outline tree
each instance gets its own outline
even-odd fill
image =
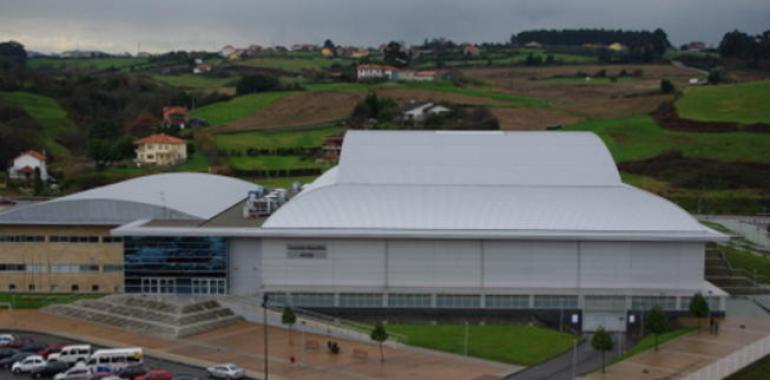
[[[660,89],[662,93],[666,94],[670,94],[675,93],[676,89],[672,82],[668,79],[662,79],[660,83]]]
[[[377,322],[377,323],[371,333],[371,340],[378,342],[380,351],[381,362],[384,362],[383,342],[385,342],[388,338],[388,334],[381,322]]]
[[[27,53],[23,45],[15,41],[8,41],[6,42],[0,43],[0,61],[12,62],[17,63],[22,63],[26,61],[27,57]]]
[[[648,332],[654,334],[654,343],[655,351],[659,350],[658,349],[658,336],[669,331],[670,330],[670,326],[667,318],[661,307],[659,305],[655,305],[648,313],[645,319],[645,327]]]
[[[162,120],[157,116],[149,112],[144,111],[135,117],[135,118],[127,122],[124,126],[124,131],[134,137],[143,137],[151,134],[155,132],[161,124]]]
[[[44,189],[44,184],[42,179],[41,172],[39,167],[35,167],[34,172],[34,178],[33,187],[34,195],[37,196],[41,195]]]
[[[236,90],[238,95],[242,95],[251,93],[264,92],[276,90],[280,88],[280,82],[276,77],[263,74],[246,75],[237,83]]]
[[[332,40],[331,39],[327,39],[324,41],[323,48],[327,48],[330,49],[335,57],[337,56],[337,52],[336,47]]]
[[[383,50],[384,60],[387,64],[395,66],[402,67],[406,66],[409,62],[409,56],[406,52],[402,50],[402,46],[400,43],[393,41],[389,42]]]
[[[710,308],[706,300],[700,292],[697,292],[692,298],[689,305],[689,310],[692,315],[697,318],[698,322],[698,330],[701,331],[701,319],[707,317],[710,311]]]
[[[289,342],[291,346],[293,344],[292,339],[292,330],[293,326],[296,322],[297,318],[291,307],[287,307],[283,310],[281,322],[289,327]]]
[[[602,352],[602,372],[605,373],[606,359],[606,352],[613,350],[613,342],[611,337],[609,333],[601,326],[594,334],[591,341],[591,344],[594,349]]]

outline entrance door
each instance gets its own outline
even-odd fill
[[[192,279],[191,283],[192,287],[192,294],[204,295],[213,294],[226,294],[226,279],[210,278],[198,278],[196,279]]]
[[[599,311],[585,311],[584,316],[583,331],[592,332],[598,330],[601,326],[607,331],[625,331],[626,329],[625,312]]]
[[[176,293],[176,278],[160,278],[151,277],[147,278],[141,278],[142,290],[141,288],[142,293],[151,294],[172,294]]]

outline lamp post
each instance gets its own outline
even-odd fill
[[[577,355],[577,344],[578,340],[576,336],[573,340],[573,347],[572,364],[571,379],[574,380],[576,379],[576,375]]]
[[[264,330],[263,333],[264,337],[263,341],[264,345],[264,379],[267,380],[269,375],[268,368],[268,330],[267,309],[268,297],[267,293],[263,293],[263,299],[262,303],[263,313],[263,326]]]
[[[708,306],[709,304],[708,313],[708,318],[709,328],[712,333],[714,333],[715,332],[713,328],[713,320],[711,304],[710,299],[711,301],[713,292],[709,290],[708,289],[706,302]]]

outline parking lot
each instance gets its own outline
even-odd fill
[[[194,376],[200,379],[206,379],[208,376],[203,368],[194,367],[178,363],[158,359],[148,356],[144,356],[144,366],[149,369],[164,369],[170,371],[174,376],[185,375],[189,375]],[[38,342],[42,342],[47,344],[60,343],[62,342],[76,344],[90,344],[87,342],[81,342],[74,340],[61,338],[54,336],[45,334],[7,331],[0,331],[0,333],[11,333],[20,338],[28,338]],[[10,370],[0,369],[0,380],[32,380],[32,377],[28,374],[13,375]],[[97,345],[92,345],[92,351],[97,349],[106,348],[118,348],[116,347],[105,347]]]

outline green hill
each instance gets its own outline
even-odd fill
[[[77,126],[69,119],[66,111],[52,98],[27,92],[0,92],[0,99],[8,103],[23,109],[31,117],[43,128],[44,143],[49,152],[55,155],[64,156],[71,154],[68,149],[55,140],[64,134],[77,131]]]
[[[235,97],[229,101],[219,102],[194,110],[190,113],[192,117],[202,118],[208,121],[211,126],[216,126],[240,119],[255,113],[287,95],[291,92],[264,92]]]
[[[713,121],[736,122],[744,124],[761,123],[770,123],[770,80],[736,84],[712,86],[690,87],[685,92],[685,96],[678,100],[676,104],[677,111],[682,118],[703,121]]]

